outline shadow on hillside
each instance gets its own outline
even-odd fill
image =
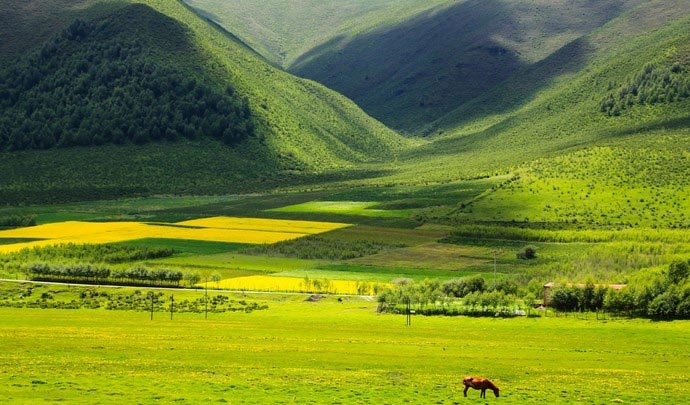
[[[582,0],[574,2],[569,12],[574,15],[589,8],[595,9],[591,18],[573,24],[560,11],[558,6],[544,6],[539,24],[524,22],[525,11],[499,0],[470,0],[447,7],[436,8],[394,27],[375,30],[351,39],[340,36],[302,55],[289,69],[292,73],[318,81],[348,96],[370,114],[393,128],[406,132],[415,132],[458,108],[486,95],[496,88],[502,88],[508,81],[517,83],[514,94],[496,93],[491,101],[499,105],[491,110],[504,110],[517,103],[528,99],[556,75],[581,68],[586,61],[590,49],[584,41],[563,42],[561,50],[535,64],[528,63],[515,44],[528,40],[527,27],[542,29],[544,40],[573,31],[588,31],[601,25],[617,15],[622,8],[622,0],[607,1],[604,7],[599,0]],[[473,107],[454,118],[461,121],[483,109],[483,103],[474,103]],[[530,75],[530,81],[523,80],[519,74],[537,72]]]

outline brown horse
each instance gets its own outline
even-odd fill
[[[481,390],[480,398],[486,398],[486,389],[492,389],[496,397],[499,397],[499,388],[489,380],[485,378],[481,377],[468,377],[463,378],[464,392],[464,396],[467,397],[467,392],[470,387],[477,390]]]

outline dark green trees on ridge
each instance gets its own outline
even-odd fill
[[[639,72],[626,80],[624,84],[605,97],[601,103],[601,111],[611,116],[618,116],[625,110],[635,105],[668,103],[682,100],[690,97],[690,69],[685,63],[676,62],[672,63],[660,64],[649,63]]]
[[[222,91],[199,82],[191,75],[171,63],[163,62],[145,40],[141,41],[136,32],[128,32],[122,16],[115,16],[91,23],[78,20],[73,23],[55,39],[16,63],[0,71],[0,150],[46,149],[56,147],[133,143],[139,144],[163,140],[192,139],[208,136],[218,139],[230,145],[240,142],[253,134],[253,125],[247,100],[239,96],[228,86]]]

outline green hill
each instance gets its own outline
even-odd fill
[[[384,24],[393,25],[419,12],[431,9],[438,5],[452,2],[452,0],[379,0],[375,1],[359,0],[270,0],[263,1],[247,0],[236,1],[214,0],[183,0],[206,17],[224,27],[275,64],[285,68],[291,66],[300,56],[340,35],[350,35],[354,32],[364,31]]]
[[[561,64],[538,81],[543,86],[563,69],[585,62],[588,50],[577,46],[577,40],[643,2],[638,0],[572,1],[479,0],[420,2],[397,1],[371,2],[351,1],[344,4],[338,1],[322,1],[317,8],[310,1],[292,2],[288,8],[281,0],[262,2],[222,2],[214,0],[187,0],[190,4],[202,10],[263,54],[299,76],[311,78],[351,98],[367,112],[395,129],[414,134],[419,133],[429,123],[485,94],[526,69],[558,59]],[[568,53],[568,60],[555,56],[558,52]],[[283,56],[276,56],[276,49],[283,49]]]
[[[578,41],[579,46],[588,49],[586,58],[552,78],[547,85],[537,85],[539,79],[563,63],[550,60],[523,71],[523,77],[508,82],[435,122],[429,142],[403,156],[397,173],[381,182],[421,186],[434,182],[462,187],[462,179],[502,175],[493,188],[472,199],[453,204],[428,215],[453,223],[487,223],[542,227],[560,226],[595,227],[690,227],[690,205],[686,197],[690,191],[687,179],[690,167],[686,152],[690,144],[690,62],[690,3],[664,0],[646,3],[622,15]],[[566,61],[568,56],[558,53],[557,57]]]
[[[156,0],[138,1],[78,1],[61,8],[47,1],[12,2],[12,10],[30,10],[34,19],[43,23],[54,38],[41,48],[46,32],[20,31],[25,19],[1,21],[4,29],[22,33],[9,37],[13,45],[3,44],[4,55],[13,54],[23,40],[28,51],[3,64],[3,101],[12,108],[3,108],[5,137],[22,122],[36,133],[45,134],[44,123],[52,133],[54,142],[32,139],[11,149],[49,148],[59,146],[121,143],[122,147],[109,150],[118,168],[99,166],[105,162],[91,157],[100,155],[98,147],[81,149],[75,161],[74,154],[58,149],[41,155],[27,151],[24,160],[51,159],[50,165],[39,164],[31,177],[32,183],[17,182],[25,176],[13,155],[4,153],[3,172],[16,172],[17,176],[6,178],[0,188],[14,196],[41,184],[71,198],[90,197],[92,189],[113,190],[113,196],[133,189],[138,194],[157,192],[231,192],[275,186],[273,179],[291,178],[295,181],[326,170],[354,168],[357,163],[390,158],[410,143],[365,114],[348,99],[313,82],[295,77],[274,68],[232,36],[200,18],[180,2]],[[212,116],[207,127],[202,123],[207,117],[195,115],[194,111],[212,115],[212,109],[198,107],[225,97],[225,101],[240,100],[236,115],[252,122],[226,122],[224,127],[239,125],[252,130],[249,138],[225,139],[232,147],[223,145],[223,136],[214,128]],[[200,157],[179,152],[196,150],[199,142],[225,164],[222,173],[183,173],[167,185],[147,175],[136,176],[136,172],[158,172],[174,164],[196,163]],[[59,99],[65,104],[63,109],[91,118],[90,122],[68,122],[67,116],[55,111],[64,122],[65,136],[73,136],[75,126],[85,134],[64,142],[59,128],[53,128],[55,117],[46,114],[49,109],[36,107]],[[169,139],[158,148],[170,152],[142,163],[137,144],[156,139]],[[150,130],[150,117],[167,116],[156,109],[166,109],[160,100],[173,100],[168,118],[174,123],[162,123],[158,127],[172,128],[178,133],[170,135]],[[170,97],[164,92],[147,99],[127,95],[158,91],[151,88],[151,76],[162,76],[162,82],[172,84]],[[123,74],[113,87],[98,88],[103,82],[92,78],[119,64]],[[93,174],[60,180],[52,178],[51,166],[70,167],[74,172]],[[69,27],[74,28],[75,17],[82,17],[89,32],[69,39]],[[133,127],[122,136],[113,127],[116,120]],[[28,81],[21,85],[11,80],[13,71],[23,73]],[[108,56],[107,52],[118,47],[133,57]],[[220,139],[210,142],[198,140],[199,136]],[[223,109],[217,111],[225,117],[234,115]],[[36,64],[28,75],[23,67]],[[79,95],[86,95],[87,101],[79,100]],[[194,93],[180,100],[185,92]],[[246,100],[247,108],[240,106]]]

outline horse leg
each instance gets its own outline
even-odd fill
[[[469,388],[469,386],[465,386],[464,391],[464,397],[467,397],[467,392]]]
[[[484,388],[481,389],[480,398],[485,398],[486,396],[486,389]]]

